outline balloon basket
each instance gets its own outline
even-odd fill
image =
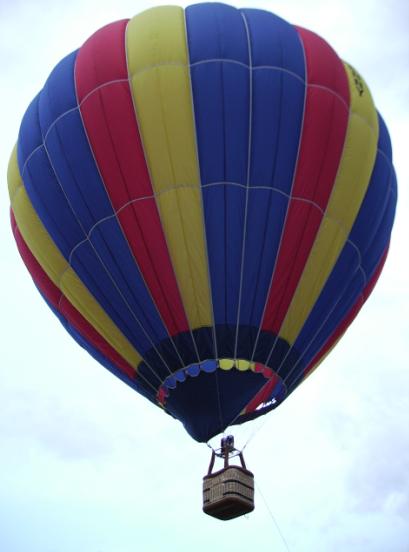
[[[243,454],[235,449],[233,445],[226,447],[224,440],[233,438],[229,437],[222,440],[222,448],[218,451],[213,451],[208,473],[203,479],[203,511],[207,514],[221,520],[229,520],[246,514],[254,510],[254,474],[246,468],[244,461]],[[213,473],[212,472],[216,456],[222,457],[225,463],[224,468]],[[233,465],[229,465],[229,459],[233,456],[239,456],[241,466]]]

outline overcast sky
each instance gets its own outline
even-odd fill
[[[281,1],[229,2],[238,6],[268,8],[291,22],[312,29],[329,41],[343,59],[353,64],[364,76],[390,131],[398,180],[399,202],[389,259],[376,289],[351,329],[322,366],[277,411],[236,431],[239,446],[251,438],[246,450],[246,461],[257,477],[256,510],[250,516],[226,523],[216,521],[201,513],[201,479],[207,469],[210,450],[190,439],[180,424],[140,397],[95,362],[74,343],[38,295],[18,255],[9,226],[6,168],[24,111],[56,63],[102,25],[124,17],[130,17],[155,3],[124,0],[32,0],[0,0],[0,111],[1,223],[1,330],[0,405],[0,550],[6,552],[61,552],[206,551],[211,547],[242,552],[252,550],[307,552],[409,552],[409,268],[408,255],[409,219],[408,177],[409,81],[409,3],[405,0]],[[278,524],[288,546],[281,539],[272,517]]]

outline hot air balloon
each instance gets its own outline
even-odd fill
[[[163,6],[103,27],[56,66],[24,115],[8,173],[13,233],[21,255],[40,293],[72,337],[105,367],[146,398],[180,421],[195,440],[204,443],[233,424],[243,424],[277,407],[312,373],[345,332],[374,288],[387,256],[397,196],[389,134],[362,76],[317,35],[260,9],[237,9],[220,3],[203,3],[187,7]],[[227,461],[235,445],[225,438],[221,454]]]

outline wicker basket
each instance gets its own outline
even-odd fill
[[[253,473],[243,467],[235,466],[229,466],[212,474],[206,475],[203,479],[203,511],[207,514],[222,520],[228,520],[245,514],[254,510],[254,477]]]

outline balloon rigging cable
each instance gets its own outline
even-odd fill
[[[261,491],[260,487],[256,482],[255,484],[256,488],[264,503],[269,514],[278,533],[287,552],[291,552],[291,551],[282,531],[279,526],[278,522],[273,514],[271,509],[265,497]]]

